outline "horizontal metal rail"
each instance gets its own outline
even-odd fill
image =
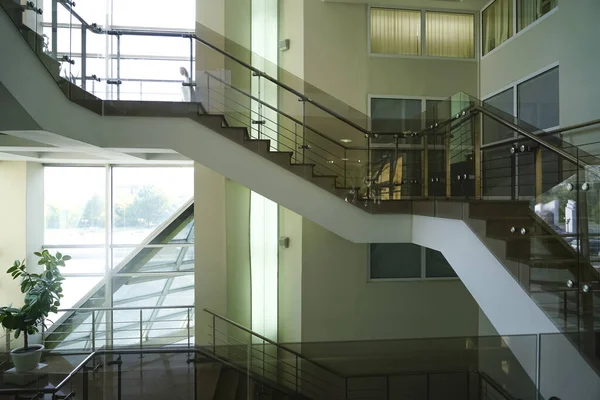
[[[475,106],[474,109],[499,123],[506,126],[533,141],[539,145],[557,154],[581,168],[585,168],[588,164],[580,160],[562,149],[543,140],[536,135],[523,129],[514,123],[507,121],[486,109],[479,106]]]
[[[205,308],[204,311],[212,316],[230,324],[252,335],[270,344],[299,358],[300,359],[305,360],[318,367],[340,378],[344,378],[340,374],[318,363],[308,359],[297,352],[270,339],[251,330],[236,322],[218,314],[210,310]]]

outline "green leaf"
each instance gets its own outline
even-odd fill
[[[64,255],[66,256],[63,256],[63,260],[66,261],[68,261],[72,259],[72,257],[68,255]]]
[[[7,274],[8,272],[9,274],[18,269],[18,266],[15,265],[11,267],[7,270]]]
[[[58,259],[62,258],[62,254],[59,252],[56,253],[56,258],[58,258]]]
[[[38,265],[43,265],[45,264],[45,260],[43,259],[41,259],[38,261]]]
[[[38,257],[42,257],[42,253],[38,252],[34,252],[34,255]]]

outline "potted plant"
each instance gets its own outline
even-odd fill
[[[72,258],[67,255],[63,255],[59,252],[54,255],[50,254],[48,250],[34,253],[39,258],[38,265],[44,265],[44,270],[38,274],[29,272],[24,261],[15,260],[13,266],[6,271],[15,279],[21,278],[20,290],[25,295],[24,304],[21,308],[5,307],[0,307],[0,324],[8,330],[13,331],[16,339],[23,333],[24,346],[11,351],[11,356],[16,372],[26,372],[34,369],[39,365],[44,345],[29,345],[29,336],[38,333],[41,326],[44,325],[49,313],[56,313],[60,304],[60,298],[63,297],[62,290],[62,283],[63,279],[58,267],[65,266],[65,262]]]

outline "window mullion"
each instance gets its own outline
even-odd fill
[[[426,32],[426,18],[425,16],[426,14],[424,10],[421,10],[421,36],[420,40],[421,44],[421,50],[420,55],[424,57],[427,53],[426,48],[426,42],[425,38]]]

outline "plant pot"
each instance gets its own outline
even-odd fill
[[[41,359],[42,353],[44,349],[44,345],[31,345],[26,352],[24,347],[17,348],[11,351],[10,353],[15,370],[19,373],[31,371],[36,369]]]

